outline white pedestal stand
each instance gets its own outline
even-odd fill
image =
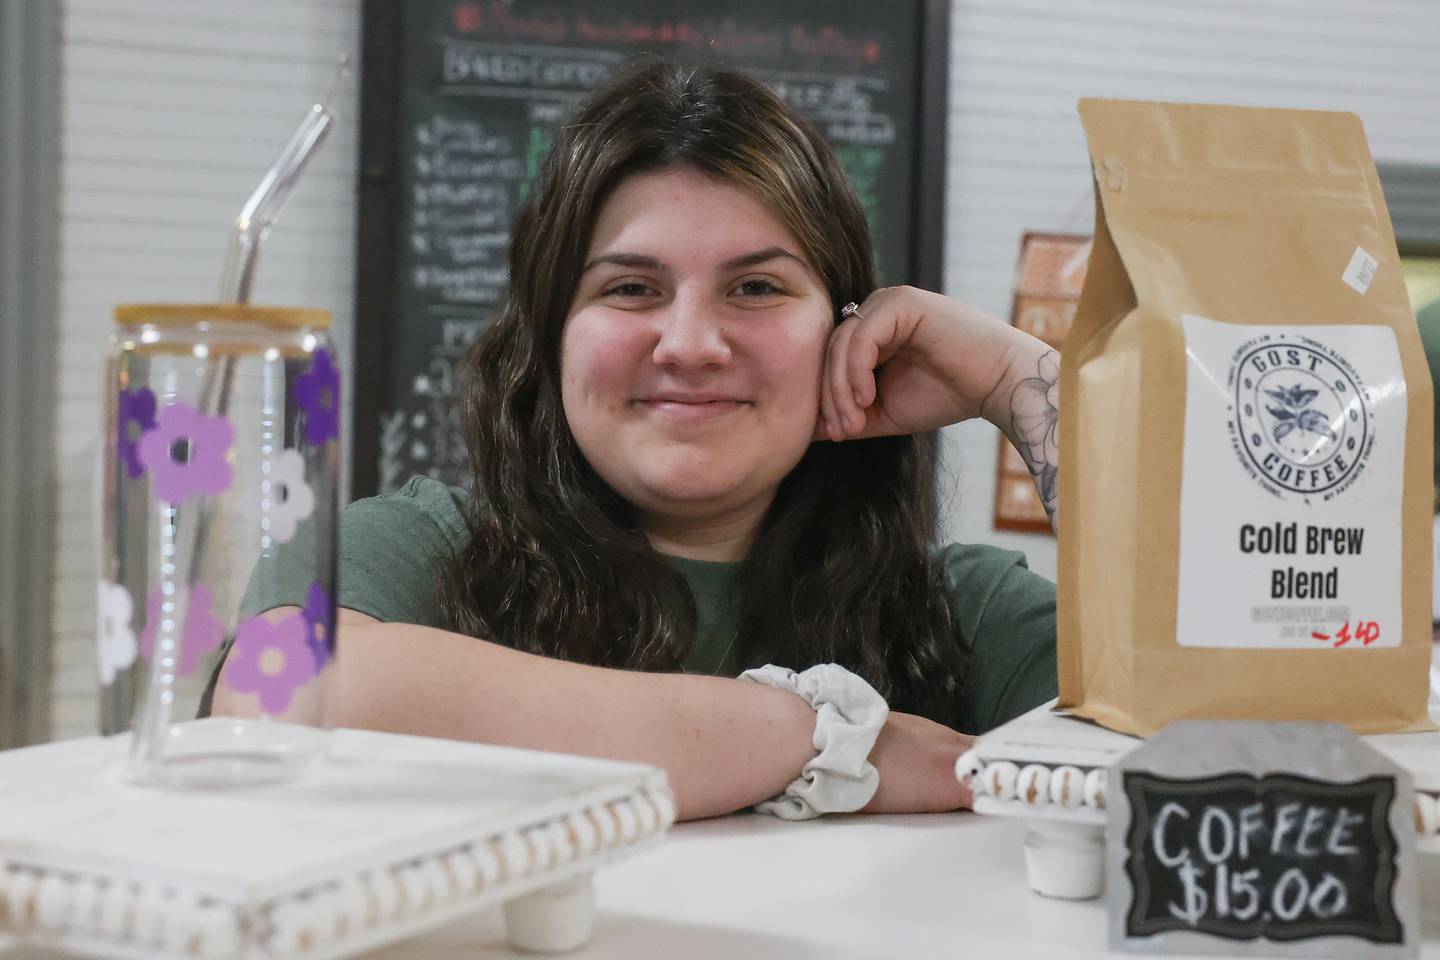
[[[1103,889],[1106,770],[1143,741],[1053,712],[1053,700],[981,737],[957,764],[956,776],[974,791],[976,813],[1021,818],[1028,822],[1024,851],[1030,888],[1041,895],[1066,899],[1085,899],[1099,896]],[[1440,731],[1430,733],[1373,735],[1362,739],[1411,773],[1417,795],[1415,817],[1419,852],[1440,855]],[[1431,706],[1432,719],[1440,726],[1440,707]]]
[[[331,756],[308,777],[290,784],[245,790],[179,792],[134,786],[120,776],[128,737],[84,739],[0,753],[0,782],[6,786],[0,829],[0,934],[64,952],[127,960],[273,960],[278,957],[335,960],[424,932],[481,909],[502,908],[511,946],[534,953],[565,953],[587,944],[593,924],[596,870],[659,843],[675,817],[675,803],[662,771],[646,766],[371,732],[336,730]]]

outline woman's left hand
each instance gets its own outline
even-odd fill
[[[1045,508],[1054,517],[1056,490],[1059,355],[1041,341],[988,314],[943,295],[910,287],[895,287],[876,290],[859,305],[859,314],[846,319],[831,333],[823,371],[816,439],[837,441],[921,432],[980,416],[998,426],[1017,447],[1034,476]]]
[[[955,299],[912,287],[893,287],[876,290],[859,305],[859,315],[845,319],[830,335],[821,387],[821,419],[816,438],[839,440],[921,432],[986,414],[1014,356],[1029,341],[1044,346],[1013,327]]]

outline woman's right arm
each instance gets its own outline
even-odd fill
[[[743,809],[781,793],[814,755],[815,711],[789,691],[722,677],[648,673],[588,666],[529,654],[463,635],[416,625],[382,623],[355,611],[341,610],[331,720],[335,725],[560,752],[651,764],[665,769],[682,819],[710,817]],[[871,760],[880,768],[882,789],[867,810],[873,812],[954,809],[970,800],[953,778],[953,762],[969,744],[961,734],[917,717],[894,714]],[[215,695],[215,714],[243,715],[255,712],[254,696],[232,692],[221,679]],[[294,608],[279,608],[268,616],[284,616]]]
[[[500,645],[429,627],[351,621],[339,627],[338,725],[400,732],[654,764],[666,769],[681,818],[692,819],[731,812],[780,794],[814,752],[811,739],[816,717],[805,701],[790,692],[718,677],[647,673],[587,666],[520,652]]]

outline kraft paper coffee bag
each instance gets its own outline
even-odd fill
[[[1358,117],[1342,113],[1088,100],[1079,104],[1095,174],[1097,224],[1083,295],[1063,352],[1060,397],[1059,661],[1061,706],[1123,732],[1150,733],[1180,718],[1337,721],[1363,733],[1427,729],[1427,673],[1431,628],[1432,389],[1381,190]]]

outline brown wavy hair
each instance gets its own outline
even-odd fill
[[[688,69],[650,60],[630,63],[585,102],[560,133],[511,230],[508,302],[465,360],[460,412],[471,457],[476,504],[469,542],[440,573],[444,613],[450,628],[534,653],[591,664],[654,671],[678,671],[697,632],[696,606],[683,576],[649,544],[633,506],[606,485],[583,458],[569,427],[561,403],[560,339],[597,214],[616,183],[638,172],[685,166],[750,190],[789,228],[822,278],[834,306],[863,299],[875,286],[871,242],[861,204],[831,148],[812,127],[751,76],[723,68]],[[862,675],[898,709],[957,724],[964,651],[942,570],[932,550],[937,523],[937,436],[929,434],[812,445],[782,483],[738,575],[738,629],[731,655],[735,669],[772,662],[800,669],[820,662],[837,662]]]

